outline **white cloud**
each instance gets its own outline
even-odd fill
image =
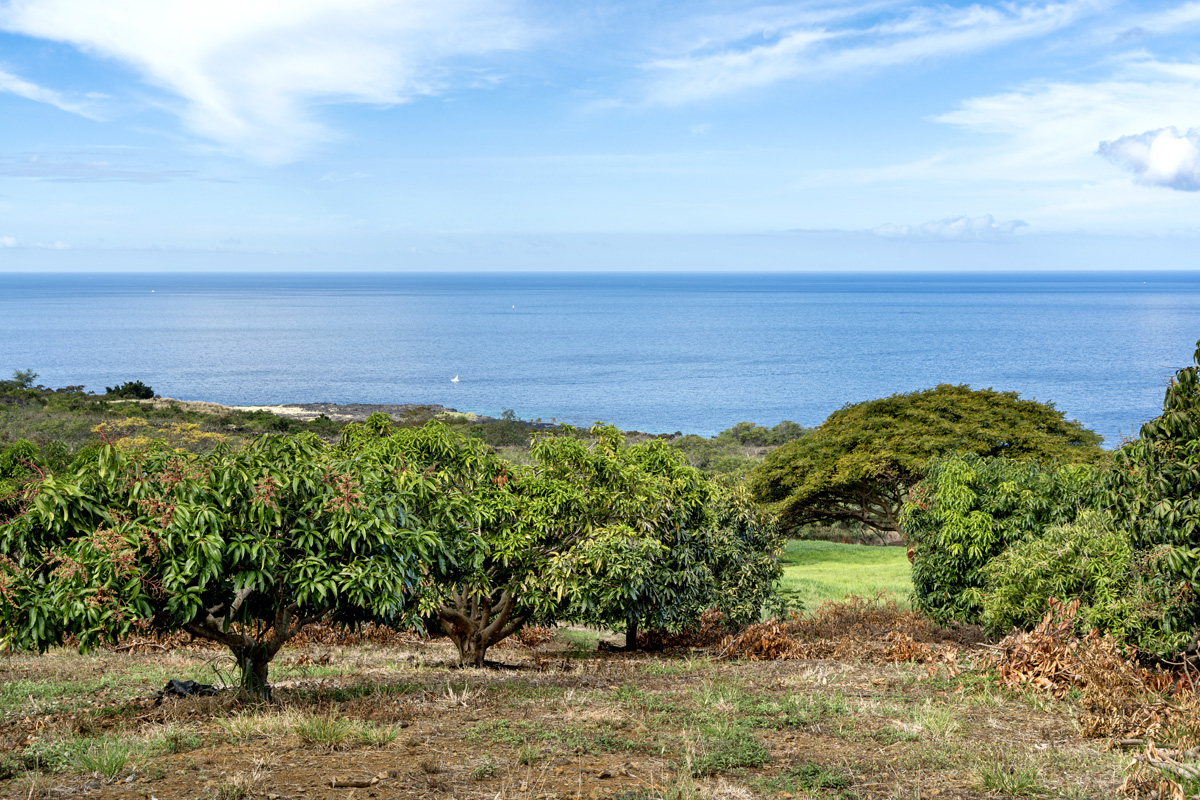
[[[679,55],[652,60],[643,67],[653,76],[647,95],[648,103],[678,105],[750,90],[789,80],[824,78],[834,74],[875,69],[976,52],[1021,39],[1045,36],[1074,22],[1097,7],[1091,0],[1069,0],[1057,3],[1029,4],[1006,3],[999,6],[974,5],[957,9],[944,6],[908,8],[904,15],[871,25],[853,26],[831,14],[827,24],[807,22],[739,40],[728,39],[716,46],[711,38]],[[860,7],[849,9],[857,14],[864,10]]]
[[[956,216],[912,226],[888,224],[873,229],[873,233],[884,238],[905,239],[923,241],[998,241],[1010,239],[1018,228],[1027,226],[1026,222],[1019,220],[997,222],[990,213],[979,217]]]
[[[1100,143],[1098,154],[1135,175],[1135,181],[1145,185],[1165,187],[1183,191],[1200,191],[1200,130],[1193,129],[1181,134],[1174,126],[1127,136]]]
[[[533,34],[504,9],[505,4],[483,0],[208,0],[202,3],[184,0],[0,0],[0,30],[72,44],[87,52],[120,62],[138,71],[144,79],[183,100],[175,110],[190,131],[261,161],[275,164],[298,158],[311,144],[336,137],[313,116],[313,105],[346,102],[392,105],[442,91],[452,82],[446,64],[451,59],[524,46]]]
[[[0,248],[13,248],[17,246],[18,242],[14,237],[8,236],[0,236]]]
[[[1055,182],[1060,181],[1097,181],[1106,177],[1095,155],[1098,142],[1117,140],[1132,130],[1154,131],[1187,120],[1200,119],[1200,64],[1163,62],[1141,58],[1122,63],[1114,79],[1089,83],[1033,82],[1010,92],[968,99],[953,111],[933,119],[987,136],[975,147],[941,154],[936,161],[918,168],[926,174],[943,177],[988,178],[1011,181]]]
[[[4,70],[0,70],[0,92],[10,93],[34,101],[49,104],[62,110],[96,120],[96,113],[92,108],[92,104],[76,102],[55,91],[30,82]]]

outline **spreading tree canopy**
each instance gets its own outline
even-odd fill
[[[532,621],[567,620],[632,627],[635,641],[638,626],[676,630],[696,620],[703,609],[724,603],[732,616],[756,615],[777,574],[773,530],[754,510],[728,510],[734,500],[719,500],[715,488],[679,454],[657,439],[629,447],[618,429],[598,424],[584,436],[570,430],[537,436],[531,448],[532,466],[508,465],[476,439],[460,439],[451,447],[427,447],[424,430],[393,429],[386,420],[368,420],[367,425],[347,427],[341,447],[362,457],[424,469],[469,496],[475,515],[471,534],[447,542],[447,567],[431,573],[422,585],[422,601],[457,647],[462,665],[482,665],[487,649]]]
[[[808,523],[858,522],[882,531],[900,531],[899,515],[909,489],[924,476],[929,459],[948,453],[959,452],[1039,461],[1096,462],[1105,456],[1099,445],[1103,438],[1074,421],[1069,421],[1050,404],[1020,399],[1017,393],[944,384],[934,388],[846,406],[831,414],[821,426],[771,452],[751,476],[754,498],[779,510],[782,528],[791,532]]]
[[[473,511],[458,486],[440,484],[437,474],[353,457],[311,435],[260,437],[236,453],[223,446],[202,457],[159,447],[131,455],[106,445],[92,461],[30,483],[23,491],[18,508],[0,526],[0,629],[4,644],[43,650],[73,633],[82,647],[117,639],[140,627],[185,631],[230,647],[246,684],[254,693],[265,693],[268,665],[282,646],[305,625],[327,615],[344,624],[368,620],[395,622],[414,612],[413,592],[444,556],[448,531],[469,538]]]

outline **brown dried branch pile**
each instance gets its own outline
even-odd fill
[[[1001,685],[1015,689],[1032,687],[1061,699],[1073,690],[1080,690],[1082,735],[1090,737],[1147,738],[1196,736],[1187,732],[1187,723],[1199,718],[1200,700],[1190,676],[1158,668],[1151,669],[1138,664],[1136,649],[1121,646],[1115,639],[1094,629],[1081,638],[1073,631],[1080,601],[1064,603],[1051,599],[1049,611],[1033,631],[1012,634],[1001,642],[997,668]]]
[[[703,612],[698,624],[675,633],[657,630],[641,631],[638,635],[638,647],[647,650],[655,650],[673,648],[697,648],[712,647],[721,643],[729,634],[730,626],[726,615],[715,607]]]
[[[553,640],[555,636],[555,630],[549,627],[539,626],[529,626],[521,628],[518,632],[493,646],[502,649],[520,647],[534,648]]]
[[[786,621],[773,620],[748,627],[737,635],[727,637],[721,645],[721,655],[749,660],[767,660],[809,658],[849,658],[880,662],[912,662],[945,665],[952,675],[959,672],[957,647],[937,645],[948,634],[918,612],[898,608],[893,598],[877,595],[871,598],[851,597],[843,601],[823,603],[811,617],[801,618],[795,615]]]

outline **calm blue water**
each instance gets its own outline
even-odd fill
[[[584,424],[601,418],[627,429],[712,434],[744,419],[770,425],[784,418],[814,426],[840,405],[949,382],[1021,392],[1021,396],[1050,402],[1105,436],[1111,446],[1160,410],[1164,381],[1190,358],[1200,331],[1200,272],[1078,274],[666,274],[50,275],[0,275],[0,372],[32,367],[47,386],[82,384],[95,391],[125,380],[143,380],[164,396],[239,404],[294,402],[428,402],[493,415],[511,407],[519,416]]]

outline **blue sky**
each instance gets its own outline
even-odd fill
[[[1200,268],[1200,2],[817,3],[414,0],[0,0],[0,270],[413,269],[951,269]]]

